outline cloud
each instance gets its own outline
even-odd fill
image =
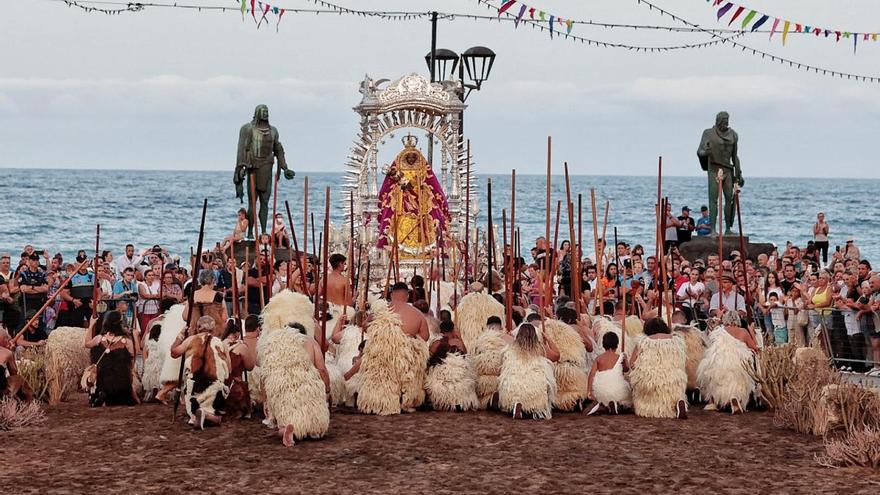
[[[12,78],[0,79],[0,118],[5,114],[18,114],[25,111],[39,117],[79,115],[86,111],[101,113],[105,110],[132,116],[149,115],[177,115],[204,111],[211,113],[230,111],[241,112],[242,105],[253,106],[253,101],[258,100],[289,106],[304,107],[319,106],[356,92],[356,83],[334,81],[306,81],[290,78],[269,80],[253,79],[231,76],[219,76],[202,79],[195,79],[174,75],[161,75],[147,78],[132,80],[111,78],[105,79],[76,79]]]

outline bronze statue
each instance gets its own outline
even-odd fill
[[[721,111],[717,115],[714,127],[704,130],[701,139],[697,152],[701,167],[704,171],[708,171],[709,203],[710,215],[713,232],[715,231],[718,211],[719,194],[723,193],[724,206],[723,211],[723,219],[726,227],[725,235],[732,234],[732,228],[735,214],[734,205],[734,182],[739,188],[744,185],[738,154],[738,135],[729,125],[729,113]],[[719,191],[719,174],[721,185],[721,191]]]
[[[277,175],[283,170],[286,179],[292,179],[295,174],[287,166],[283,147],[279,140],[278,130],[269,124],[268,106],[260,104],[255,109],[252,121],[242,126],[240,131],[234,180],[236,187],[236,197],[243,200],[245,187],[248,192],[248,217],[250,224],[247,237],[253,238],[254,216],[253,208],[257,199],[259,199],[259,218],[262,233],[266,233],[266,228],[269,200],[272,193],[272,171],[276,158],[278,163]]]

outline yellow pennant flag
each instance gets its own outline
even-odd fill
[[[784,23],[783,29],[782,40],[782,44],[785,45],[787,36],[790,27],[790,23],[787,19]]]

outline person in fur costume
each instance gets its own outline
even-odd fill
[[[427,322],[420,312],[408,303],[409,292],[408,287],[404,282],[398,282],[393,285],[391,291],[391,301],[388,308],[398,316],[401,322],[400,329],[410,338],[405,342],[410,351],[404,355],[407,359],[404,377],[401,404],[404,411],[412,412],[423,404],[426,398],[424,387],[427,371],[427,363],[429,356],[427,341],[429,337]]]
[[[170,308],[160,317],[162,326],[157,346],[157,351],[162,357],[162,364],[160,374],[160,381],[162,388],[155,396],[156,401],[167,402],[167,394],[171,392],[177,387],[180,359],[171,357],[170,351],[175,340],[186,327],[183,312],[184,304],[176,304]]]
[[[424,400],[424,385],[428,356],[427,343],[420,338],[410,338],[403,332],[401,318],[383,300],[377,300],[371,304],[373,318],[367,326],[366,331],[368,338],[359,368],[361,379],[357,402],[358,411],[368,414],[387,415],[398,414],[404,409],[415,407],[422,403],[414,404],[421,389],[421,399]]]
[[[583,402],[588,398],[588,375],[587,346],[592,352],[592,343],[590,338],[585,345],[584,335],[582,335],[570,325],[562,321],[548,318],[544,320],[543,329],[544,337],[554,343],[559,352],[559,360],[553,365],[557,389],[553,406],[557,409],[563,411],[583,410]],[[577,318],[574,310],[567,308],[561,308],[560,313],[568,319]]]
[[[680,337],[673,336],[665,322],[659,318],[652,318],[645,323],[644,330],[645,338],[641,340],[631,359],[632,370],[629,375],[633,393],[633,404],[636,415],[653,418],[672,418],[687,419],[687,404],[684,399],[687,384],[685,344]]]
[[[160,317],[151,321],[150,328],[143,346],[144,358],[144,368],[141,381],[145,392],[144,402],[149,402],[153,400],[162,386],[160,379],[163,362],[165,356],[159,352],[158,346],[162,328]]]
[[[264,327],[258,346],[258,355],[266,401],[265,406],[271,413],[272,419],[277,426],[284,445],[290,448],[296,440],[307,438],[322,438],[329,429],[330,416],[328,398],[330,390],[330,378],[324,363],[323,354],[316,340],[308,335],[305,327],[297,321],[283,328],[271,329]],[[313,305],[304,295],[297,304],[305,307]],[[308,321],[312,321],[310,309],[302,313],[308,313]]]
[[[501,318],[497,316],[492,316],[487,319],[486,330],[477,337],[473,350],[469,355],[476,375],[476,392],[479,404],[479,409],[498,409],[499,402],[498,393],[498,382],[501,371],[505,348],[514,341],[514,337],[503,330]]]
[[[6,328],[0,322],[0,398],[7,396],[16,398],[25,402],[32,402],[33,398],[33,391],[28,383],[22,376],[18,374],[18,370],[14,352],[7,348],[10,340],[10,336]]]
[[[221,419],[216,409],[220,409],[229,390],[225,383],[229,375],[231,367],[228,347],[223,340],[213,335],[215,328],[215,319],[210,316],[201,316],[196,323],[196,334],[185,338],[182,331],[171,348],[171,358],[184,357],[185,383],[184,404],[189,418],[189,424],[200,429],[204,429],[205,424],[220,424]]]
[[[707,409],[721,409],[730,408],[731,413],[744,412],[749,400],[755,389],[755,382],[748,370],[752,365],[753,352],[758,352],[758,347],[747,330],[737,326],[739,322],[739,315],[733,311],[726,311],[722,317],[722,325],[714,329],[709,335],[709,345],[697,370],[697,380],[698,386],[710,403]]]
[[[502,410],[510,412],[515,419],[527,418],[548,419],[552,418],[552,406],[556,393],[556,382],[551,362],[546,356],[546,346],[539,337],[536,328],[527,322],[519,326],[514,342],[505,350],[498,385],[499,405]]]
[[[463,411],[476,409],[478,403],[475,388],[476,376],[470,362],[466,358],[467,350],[451,321],[445,321],[440,324],[441,337],[431,344],[425,387],[431,407],[436,410],[464,412]]]
[[[244,373],[252,371],[255,365],[255,359],[241,335],[242,331],[241,321],[236,318],[229,318],[226,323],[223,336],[223,340],[229,349],[230,363],[230,372],[226,382],[229,392],[224,403],[224,413],[231,416],[236,415],[243,419],[250,418],[253,410],[253,405],[247,381],[243,377]]]
[[[504,306],[490,295],[484,292],[470,292],[462,297],[460,302],[456,308],[456,323],[465,345],[469,348],[473,348],[478,336],[484,331],[487,319],[494,316],[504,319]]]
[[[620,410],[632,407],[632,388],[623,374],[629,370],[624,353],[618,354],[619,338],[615,332],[606,332],[601,343],[605,351],[593,362],[588,381],[588,395],[598,403],[589,411],[590,415],[600,412],[608,412],[614,414],[619,414]]]
[[[704,339],[703,333],[698,327],[687,325],[687,320],[684,312],[677,310],[672,314],[673,334],[682,338],[684,343],[687,356],[686,365],[686,371],[688,379],[687,388],[687,393],[691,404],[695,404],[702,401],[702,394],[697,382],[697,369],[704,356],[706,348],[706,343]]]

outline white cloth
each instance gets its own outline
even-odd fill
[[[601,371],[597,371],[593,379],[593,394],[596,400],[603,405],[607,405],[611,402],[615,402],[624,407],[632,407],[632,392],[630,384],[626,380],[624,376],[622,366],[623,354],[621,354],[612,369]]]
[[[117,271],[120,277],[125,269],[131,267],[129,268],[137,269],[137,265],[141,262],[143,258],[136,254],[130,259],[124,255],[117,258],[116,263]]]
[[[706,290],[705,285],[701,282],[692,283],[689,281],[681,285],[676,295],[678,299],[682,301],[682,305],[688,307],[693,307],[694,304],[701,299]]]
[[[713,294],[710,304],[710,311],[719,309],[719,302],[723,304],[724,308],[729,310],[734,308],[738,311],[745,311],[745,297],[741,295],[733,288],[729,293],[725,294],[720,292]]]

